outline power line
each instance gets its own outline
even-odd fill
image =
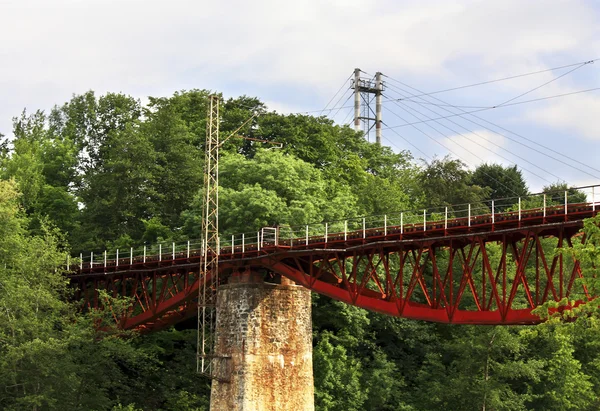
[[[529,103],[539,101],[567,96],[600,90],[600,86],[595,88],[587,89],[578,91],[550,96],[518,102],[506,104],[498,107],[494,106],[484,108],[470,111],[465,111],[461,109],[462,113],[454,113],[450,115],[446,116],[438,117],[430,120],[426,120],[385,128],[388,129],[399,128],[409,126],[416,124],[426,123],[426,122],[445,119],[453,117],[461,117],[467,114],[471,114],[484,111],[500,108]],[[397,99],[397,101],[404,100],[406,99]],[[458,109],[459,107],[454,106]]]
[[[583,63],[582,64],[564,73],[559,76],[552,79],[530,90],[510,99],[500,104],[496,105],[496,107],[500,107],[521,97],[539,89],[553,82],[558,80],[563,77],[571,73],[588,64],[592,63],[592,61],[587,62]]]
[[[595,171],[600,172],[600,170],[594,168],[555,150],[542,144],[538,143],[519,134],[513,132],[507,129],[489,121],[481,117],[462,110],[458,107],[453,107],[463,112],[456,115],[470,122],[486,129],[496,134],[504,137],[531,150],[554,160],[597,179],[599,177],[587,171],[568,163],[561,159],[550,155],[530,146],[489,128],[489,127],[465,117],[464,114],[469,114],[474,117],[503,130],[540,146],[549,151],[553,152],[570,160],[585,167]],[[411,86],[396,80],[398,82],[420,93],[421,91]],[[433,99],[445,103],[445,101],[432,96]],[[450,113],[455,114],[451,111],[442,107],[441,108]],[[411,101],[411,102],[419,104],[419,102]],[[396,88],[396,85],[391,87]],[[453,116],[448,116],[448,118]]]
[[[600,60],[600,58],[590,60],[561,66],[517,75],[476,83],[445,89],[427,93],[421,91],[419,92],[423,94],[416,95],[413,97],[429,96],[434,94],[438,94],[451,91],[483,85],[503,81],[514,79],[527,76],[539,74],[571,67],[593,63]],[[384,76],[394,81],[398,81],[391,77],[384,74]]]
[[[418,147],[409,140],[400,134],[395,130],[392,129],[391,131],[401,138],[403,140],[414,148],[422,154],[428,159],[432,159],[432,157],[428,155],[424,152]],[[399,150],[401,151],[403,150],[390,140],[387,137],[383,136],[384,140],[385,139],[391,144]]]
[[[465,159],[457,154],[445,145],[422,130],[416,126],[412,126],[417,130],[431,140],[438,144],[444,148],[449,152],[455,156],[463,161],[464,163],[469,164]],[[486,173],[483,173],[489,178],[510,191],[517,195],[517,193],[509,187],[504,184]],[[483,159],[479,156],[466,148],[461,146],[463,149],[478,159],[483,162]],[[400,118],[402,121],[407,121],[404,119],[396,113],[388,109],[390,112]],[[435,127],[429,126],[432,127],[435,131]]]
[[[564,180],[530,161],[516,154],[485,138],[479,134],[455,122],[451,121],[454,124],[462,128],[468,132],[482,138],[485,141],[532,165],[546,173],[555,177],[559,180]],[[459,135],[465,138],[471,142],[478,145],[488,151],[507,161],[517,165],[516,163],[497,153],[458,131],[438,121],[435,122],[446,128],[456,135]],[[524,170],[539,178],[549,182],[548,180],[534,172],[524,167],[519,166]],[[415,109],[410,108],[425,117],[430,118],[429,116]],[[394,102],[397,105],[402,109],[406,111],[406,110],[398,104],[400,103]],[[436,114],[432,109],[427,109]],[[461,145],[455,142],[457,144],[464,149]]]
[[[347,82],[351,79],[352,75],[350,75],[343,83],[342,85],[335,94],[329,101],[319,115],[319,117],[322,113],[337,96],[346,85]]]

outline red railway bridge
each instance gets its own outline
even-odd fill
[[[558,248],[568,248],[586,239],[580,232],[584,219],[595,216],[600,205],[594,197],[600,186],[578,188],[588,193],[587,199],[574,202],[571,190],[558,197],[542,194],[529,197],[491,201],[485,204],[457,206],[295,227],[268,227],[254,233],[236,235],[220,240],[220,271],[206,275],[219,275],[221,283],[250,271],[263,273],[274,281],[283,276],[313,291],[362,308],[394,316],[437,322],[463,324],[535,324],[542,320],[531,311],[542,304],[567,298],[571,305],[594,299],[584,282],[580,263],[566,254],[554,252]],[[71,267],[70,279],[78,288],[78,295],[90,309],[101,307],[100,290],[105,290],[109,295],[130,297],[133,304],[126,314],[115,319],[122,328],[152,331],[171,325],[196,315],[200,265],[204,245],[188,241],[183,244],[159,245],[80,257]]]

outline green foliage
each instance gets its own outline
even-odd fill
[[[579,203],[586,202],[587,198],[585,193],[574,188],[570,187],[565,183],[556,183],[543,187],[543,193],[547,193],[547,201],[552,204],[564,204],[565,200],[565,191],[567,196],[567,201],[569,204],[574,203]]]
[[[197,376],[195,368],[196,329],[171,329],[143,336],[115,331],[112,316],[128,308],[129,301],[101,295],[107,310],[80,313],[61,270],[70,243],[72,252],[134,247],[141,244],[200,237],[202,171],[207,90],[190,90],[159,98],[151,97],[146,107],[130,96],[110,93],[99,97],[89,91],[46,113],[22,114],[14,120],[14,141],[0,143],[0,408],[10,410],[32,409],[93,410],[208,410],[210,382]],[[550,320],[537,327],[476,327],[433,324],[388,317],[315,295],[313,299],[315,402],[318,410],[592,410],[600,408],[600,311],[594,300],[567,312],[554,309],[574,302],[566,301],[539,309]],[[394,153],[388,148],[366,142],[362,136],[323,117],[270,113],[258,98],[244,96],[221,103],[221,135],[228,136],[255,112],[262,113],[238,132],[247,136],[283,143],[283,149],[233,137],[221,147],[220,182],[220,226],[223,236],[273,225],[295,225],[420,208],[469,203],[484,206],[487,199],[527,195],[527,186],[518,168],[485,163],[471,173],[462,162],[447,157],[419,166],[407,152]],[[578,258],[586,287],[596,296],[600,289],[600,217],[584,222],[585,241],[575,241],[567,257]],[[563,204],[565,189],[570,203],[585,201],[584,194],[562,184],[545,187],[548,206]],[[500,248],[492,244],[486,249],[492,266],[498,265]],[[542,206],[540,196],[521,206]],[[545,254],[550,256],[552,244],[543,244]],[[508,266],[508,277],[514,276],[515,266]]]
[[[473,173],[472,178],[472,183],[483,188],[487,187],[491,189],[488,194],[488,199],[497,199],[519,197],[525,197],[529,193],[526,182],[521,172],[516,165],[511,167],[505,167],[500,164],[489,164],[485,163],[478,166]]]
[[[446,157],[442,160],[436,159],[425,165],[419,176],[421,183],[421,196],[424,208],[429,208],[465,204],[477,204],[488,197],[490,189],[487,187],[481,187],[477,185],[473,185],[470,172],[466,169],[466,165],[460,161]]]

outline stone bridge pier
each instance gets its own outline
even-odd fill
[[[219,287],[217,299],[216,355],[223,358],[227,365],[228,381],[212,380],[210,409],[214,411],[229,410],[243,411],[294,410],[314,410],[314,389],[313,384],[311,302],[310,291],[282,277],[281,284],[265,283],[261,274],[249,271],[231,277],[229,283]]]

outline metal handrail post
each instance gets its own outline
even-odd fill
[[[325,235],[324,240],[326,244],[328,241],[328,223],[325,223]]]
[[[384,215],[384,236],[387,236],[387,215]]]
[[[426,209],[424,209],[423,212],[423,231],[426,231]]]
[[[403,233],[403,213],[401,213],[400,216],[400,231],[402,235]]]
[[[93,252],[91,252],[90,255],[90,268],[93,268]]]
[[[162,245],[160,242],[159,247],[159,261],[162,261]]]
[[[305,245],[308,246],[309,240],[309,225],[306,225],[305,228]]]
[[[362,229],[363,239],[367,238],[366,237],[366,220],[363,216],[362,221]]]
[[[80,253],[80,270],[84,269],[83,268],[83,255],[84,254]]]
[[[133,247],[131,247],[130,250],[130,265],[133,265]]]
[[[495,203],[493,199],[491,203],[492,211],[491,209],[492,213],[491,215],[492,219],[492,225],[496,224],[495,223]]]
[[[469,202],[468,207],[468,227],[472,226],[471,225],[471,205]]]
[[[345,220],[344,223],[344,241],[347,241],[347,231],[348,227],[347,220]]]
[[[546,218],[546,204],[547,200],[546,198],[546,194],[544,194],[543,197],[543,217]]]
[[[116,267],[120,266],[119,265],[119,251],[120,250],[116,249]]]
[[[448,207],[445,207],[445,222],[444,229],[447,230],[448,224]]]
[[[147,247],[148,246],[144,245],[143,254],[143,263],[147,262],[146,261],[146,257]]]

